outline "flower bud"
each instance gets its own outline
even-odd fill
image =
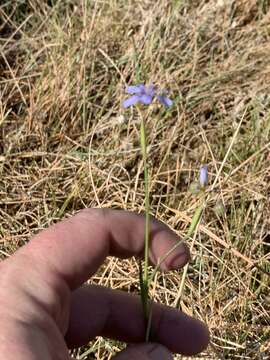
[[[208,166],[206,165],[202,165],[200,169],[199,182],[202,188],[206,187],[208,183]]]

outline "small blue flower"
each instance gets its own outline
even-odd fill
[[[150,105],[152,102],[155,96],[159,101],[160,103],[166,107],[169,107],[173,105],[173,104],[172,100],[167,97],[167,92],[163,91],[156,95],[155,92],[154,85],[151,83],[148,87],[143,84],[129,86],[126,88],[126,92],[132,96],[126,99],[123,103],[123,108],[127,108],[138,103],[141,103],[145,105]]]
[[[204,166],[201,166],[200,170],[199,181],[202,188],[203,186],[203,188],[207,186],[208,182],[208,167],[207,165],[203,165]]]
[[[148,87],[142,84],[138,84],[140,85],[132,86],[128,86],[126,90],[126,91],[129,95],[130,94],[134,95],[130,97],[123,102],[123,108],[127,108],[138,103],[139,102],[145,105],[148,105],[152,103],[155,93],[153,84],[150,84]]]

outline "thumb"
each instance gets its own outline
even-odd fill
[[[167,348],[159,344],[153,343],[143,343],[141,344],[131,345],[129,346],[124,350],[119,353],[114,357],[113,356],[113,360],[139,360],[137,359],[144,360],[173,360],[173,356],[172,355]]]

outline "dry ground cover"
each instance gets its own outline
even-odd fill
[[[196,234],[188,243],[192,250],[192,256],[181,295],[179,291],[183,271],[158,274],[153,292],[157,301],[173,306],[180,296],[180,308],[206,322],[211,332],[212,344],[199,358],[210,359],[270,359],[269,276],[264,273],[269,272],[270,214],[270,2],[266,0],[191,0],[175,1],[85,0],[22,0],[14,1],[2,0],[0,8],[0,246],[2,259],[10,255],[36,232],[84,207],[110,207],[142,212],[144,207],[143,172],[138,136],[138,118],[132,109],[124,112],[121,107],[126,83],[152,82],[170,90],[175,105],[167,112],[160,105],[149,108],[148,136],[151,167],[151,213],[165,222],[180,235],[185,235],[199,198],[189,193],[189,186],[198,176],[199,166],[204,163],[209,165],[211,196]],[[133,292],[138,292],[138,267],[136,261],[109,259],[93,280],[97,283]],[[99,338],[76,353],[78,359],[86,359],[91,355],[99,360],[109,358],[123,345],[106,339]]]

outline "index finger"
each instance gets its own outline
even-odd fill
[[[122,258],[142,255],[144,244],[144,229],[145,221],[144,216],[125,211],[104,209],[85,209],[74,216],[57,224],[38,234],[36,238],[18,252],[23,253],[37,263],[43,274],[55,274],[66,282],[71,290],[75,289],[85,282],[99,267],[108,255],[116,256]],[[150,252],[149,256],[152,263],[156,263],[159,258],[166,253],[181,239],[164,224],[154,219],[151,219],[150,230]],[[178,247],[171,253],[161,265],[161,270],[175,269],[185,264],[189,258],[189,253],[185,243],[180,243]],[[29,264],[31,267],[31,260]]]

